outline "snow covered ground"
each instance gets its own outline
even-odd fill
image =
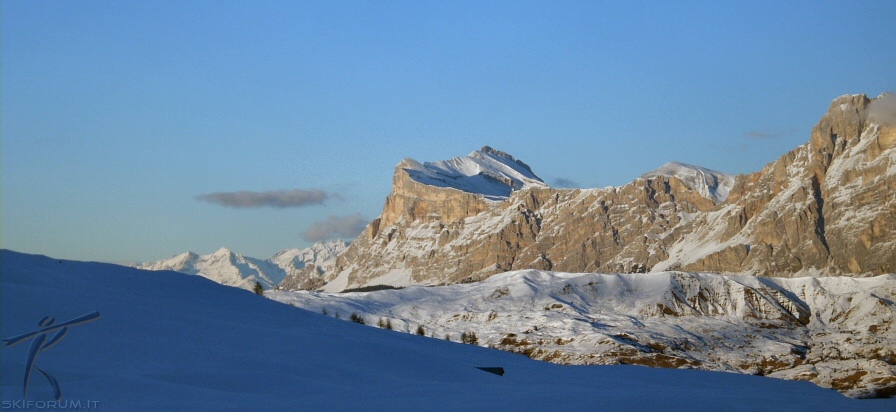
[[[498,274],[482,282],[436,287],[418,287],[362,293],[274,292],[267,294],[273,299],[318,312],[347,317],[354,312],[369,324],[388,320],[394,329],[414,333],[421,324],[428,335],[459,340],[463,333],[475,332],[481,345],[522,353],[536,359],[566,364],[632,364],[679,368],[694,368],[805,380],[857,397],[891,396],[896,386],[896,330],[896,277],[889,275],[860,279],[844,277],[804,278],[789,279],[678,272],[642,274],[587,274],[524,270]]]
[[[150,272],[115,265],[66,261],[3,250],[0,254],[2,281],[2,338],[7,339],[37,330],[39,320],[50,315],[60,323],[97,310],[101,316],[98,320],[71,327],[65,338],[39,354],[35,366],[57,379],[64,401],[94,406],[96,410],[235,410],[452,410],[492,411],[499,410],[669,410],[893,411],[896,400],[854,400],[812,384],[729,373],[622,366],[564,366],[532,360],[512,353],[368,327],[281,304],[240,289],[223,286],[203,278],[174,272]],[[22,406],[23,377],[30,341],[2,349],[2,400],[5,410]],[[52,401],[52,388],[42,373],[32,374],[27,401]],[[507,373],[502,377],[475,368],[502,366]]]

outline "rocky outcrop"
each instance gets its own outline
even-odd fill
[[[888,94],[872,100],[861,94],[838,97],[812,132],[809,143],[794,149],[758,172],[733,178],[723,190],[709,191],[710,184],[721,179],[687,177],[658,171],[621,187],[602,189],[556,189],[545,186],[524,163],[484,150],[481,158],[499,166],[485,169],[471,157],[423,165],[407,160],[396,167],[393,191],[382,213],[337,261],[324,289],[333,291],[369,285],[447,284],[481,280],[498,273],[519,269],[547,269],[556,271],[637,273],[670,270],[705,271],[788,277],[802,275],[875,275],[896,271],[896,126],[867,115],[895,98]],[[476,191],[480,187],[506,188],[505,193],[495,189]]]

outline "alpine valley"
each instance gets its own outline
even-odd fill
[[[887,94],[871,99],[864,95],[846,95],[835,99],[812,131],[808,142],[754,173],[735,176],[684,163],[669,163],[623,186],[597,189],[550,188],[525,162],[487,146],[464,157],[435,162],[401,161],[395,169],[392,190],[380,215],[333,260],[309,269],[281,271],[283,281],[267,297],[307,309],[388,326],[397,330],[466,341],[525,354],[532,358],[567,364],[629,364],[724,371],[809,381],[854,397],[891,397],[896,395],[896,173],[896,95]],[[272,286],[278,277],[257,277]],[[341,293],[355,289],[376,291]]]

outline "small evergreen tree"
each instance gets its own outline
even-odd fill
[[[353,322],[358,323],[363,325],[366,323],[363,317],[359,315],[356,313],[352,313],[350,316],[350,320]]]
[[[425,330],[423,325],[418,325],[417,332],[416,330],[417,335],[424,336],[425,336]]]
[[[378,327],[385,329],[392,330],[392,327],[391,320],[387,318],[385,319],[381,317],[378,322]]]
[[[326,308],[324,308],[322,309],[322,313],[324,316],[328,316],[329,314]]]
[[[461,342],[463,343],[477,345],[478,343],[478,338],[475,333],[476,332],[463,332],[461,336]]]
[[[253,292],[258,295],[263,296],[264,292],[264,289],[262,285],[259,281],[256,281],[253,287]]]
[[[445,340],[450,341],[451,341],[451,338],[449,334],[446,334],[445,336]]]

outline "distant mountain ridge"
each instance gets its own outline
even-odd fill
[[[299,276],[303,278],[309,277],[313,274],[323,275],[323,269],[334,262],[337,255],[347,248],[347,242],[338,240],[327,242],[318,242],[307,248],[295,248],[282,251],[267,259],[259,259],[241,255],[223,247],[209,255],[199,255],[193,252],[186,252],[168,259],[152,262],[139,263],[132,267],[148,270],[171,270],[192,275],[202,276],[221,284],[251,290],[257,280],[266,289],[272,289],[288,278]]]
[[[896,169],[896,126],[876,119],[893,117],[890,113],[869,115],[889,108],[889,94],[873,100],[864,95],[845,95],[834,100],[811,134],[809,142],[789,152],[756,173],[734,176],[680,163],[670,163],[624,186],[599,189],[554,189],[545,184],[523,163],[488,147],[462,158],[424,164],[406,159],[395,168],[392,190],[381,213],[337,260],[333,270],[326,275],[324,290],[331,291],[382,284],[397,286],[448,284],[481,280],[509,270],[534,269],[570,272],[633,273],[679,270],[746,274],[787,277],[818,274],[867,276],[896,272]]]

